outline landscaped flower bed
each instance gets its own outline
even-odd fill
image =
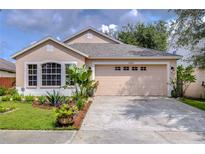
[[[15,106],[8,107],[4,107],[0,106],[0,113],[5,113],[11,111],[15,109]]]
[[[3,107],[1,108],[2,112],[10,110],[12,108],[8,108],[11,104],[15,104],[18,108],[18,110],[13,112],[6,115],[0,115],[0,129],[79,129],[91,103],[92,103],[91,99],[97,87],[98,83],[91,79],[91,75],[92,73],[90,69],[84,66],[81,68],[74,66],[68,69],[72,80],[72,84],[75,88],[75,92],[70,97],[61,95],[59,91],[54,90],[50,94],[48,91],[46,96],[30,96],[32,95],[27,96],[19,95],[15,90],[2,96],[0,99],[1,104]],[[67,85],[63,88],[65,88],[71,85]]]

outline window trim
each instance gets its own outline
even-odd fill
[[[63,86],[44,86],[41,84],[42,80],[41,68],[41,64],[48,63],[57,63],[61,64],[62,67],[60,68],[62,69],[61,72],[61,85],[65,85],[65,72],[64,65],[67,64],[73,64],[77,65],[79,63],[76,61],[59,61],[51,60],[47,61],[49,60],[45,60],[43,61],[35,61],[27,62],[29,61],[24,62],[24,74],[23,72],[24,76],[23,78],[24,80],[23,85],[22,87],[30,89],[30,88],[34,89],[41,88],[39,89],[47,88],[45,89],[54,88],[60,88]],[[38,68],[37,71],[37,86],[29,86],[27,81],[28,77],[27,79],[28,74],[27,71],[27,65],[29,64],[36,64]]]
[[[61,78],[62,74],[62,65],[59,63],[53,62],[50,62],[46,63],[41,64],[41,83],[42,86],[50,87],[55,86],[53,87],[58,86],[62,86],[62,76]],[[52,68],[46,68],[45,67],[46,73],[43,73],[43,69],[45,68],[42,67],[43,65],[47,66],[49,64],[51,65],[51,67]],[[52,74],[52,70],[50,73],[48,73],[47,74],[47,70],[51,70],[54,68],[57,72],[53,73]],[[57,79],[53,80],[52,77],[53,76],[60,76],[60,79],[56,78]],[[50,76],[51,78],[49,79],[43,79],[43,75],[47,76],[45,77]],[[46,85],[43,84],[43,80],[45,81]],[[47,82],[48,82],[49,80],[50,84],[49,86]],[[60,73],[58,73],[58,70],[59,69],[60,69]],[[56,81],[55,82],[55,84],[53,84],[53,81]],[[55,64],[55,67],[52,66],[54,64]],[[57,84],[60,83],[59,85]],[[59,68],[58,67],[59,64]]]
[[[33,88],[37,88],[39,80],[38,79],[39,74],[38,73],[38,68],[39,70],[38,65],[37,63],[31,63],[33,62],[29,63],[25,63],[24,66],[24,87]],[[29,77],[28,70],[28,65],[37,65],[37,85],[33,86],[35,85],[30,86],[28,82],[29,82],[28,77]]]

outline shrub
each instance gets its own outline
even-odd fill
[[[55,113],[56,119],[58,124],[64,125],[71,124],[74,122],[74,117],[77,112],[78,111],[76,106],[69,106],[68,104],[64,104],[59,107],[60,108],[55,109]]]
[[[41,104],[44,104],[46,101],[46,96],[39,96],[38,99]]]
[[[8,107],[4,107],[0,106],[0,113],[2,113],[15,109],[15,106]]]
[[[27,95],[29,96],[25,96],[25,101],[34,101],[35,99],[35,97],[31,95]]]
[[[0,87],[0,96],[2,96],[6,94],[6,88],[2,87]]]
[[[18,94],[16,94],[12,96],[12,99],[15,101],[21,101],[22,99],[20,95]]]
[[[70,75],[71,80],[72,80],[76,90],[75,93],[80,93],[81,96],[86,97],[93,96],[96,89],[98,85],[98,83],[91,79],[92,71],[84,65],[83,67],[78,67],[74,65],[73,65],[68,68],[68,71]]]
[[[14,88],[10,88],[6,90],[6,95],[11,95],[12,96],[18,94],[17,90]]]
[[[87,99],[88,98],[86,98],[80,97],[82,98],[78,98],[76,102],[76,107],[77,105],[78,110],[82,110]]]
[[[69,101],[69,97],[65,96],[61,96],[62,98],[61,103],[64,104],[68,103]]]
[[[47,96],[46,97],[51,104],[51,105],[55,106],[59,106],[62,102],[62,98],[63,99],[61,95],[60,97],[60,93],[55,91],[54,89],[53,92],[54,93],[51,93],[47,92]]]
[[[11,101],[9,100],[13,97],[9,96],[2,96],[1,100],[4,101]]]

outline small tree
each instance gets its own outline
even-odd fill
[[[190,84],[196,81],[195,75],[193,75],[194,71],[193,67],[191,65],[186,67],[184,67],[181,65],[180,64],[177,68],[177,84],[178,88],[177,88],[179,91],[179,96],[182,96],[183,97],[186,91]]]
[[[75,88],[75,92],[77,95],[78,96],[87,97],[91,96],[94,92],[95,89],[97,88],[98,82],[95,81],[91,79],[92,73],[91,69],[87,68],[84,64],[82,67],[78,67],[74,65],[73,65],[69,67],[68,70],[71,79],[74,84]]]
[[[162,21],[159,21],[159,22],[151,24],[147,24],[139,23],[135,25],[132,25],[128,24],[128,25],[123,27],[121,31],[119,31],[117,35],[119,40],[127,44],[129,44],[142,47],[154,49],[164,51],[166,51],[168,43],[168,31],[166,25],[166,23]]]

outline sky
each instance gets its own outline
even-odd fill
[[[14,53],[17,52],[26,47],[47,36],[52,36],[58,40],[62,40],[67,37],[84,28],[91,26],[99,30],[104,31],[108,31],[109,29],[118,30],[129,23],[134,24],[139,22],[144,23],[151,23],[155,22],[159,20],[163,20],[168,22],[174,19],[175,15],[173,12],[166,10],[141,10],[137,9],[127,10],[124,9],[120,10],[85,10],[81,9],[79,10],[0,10],[0,58],[4,58],[8,60],[13,60],[9,57]]]

